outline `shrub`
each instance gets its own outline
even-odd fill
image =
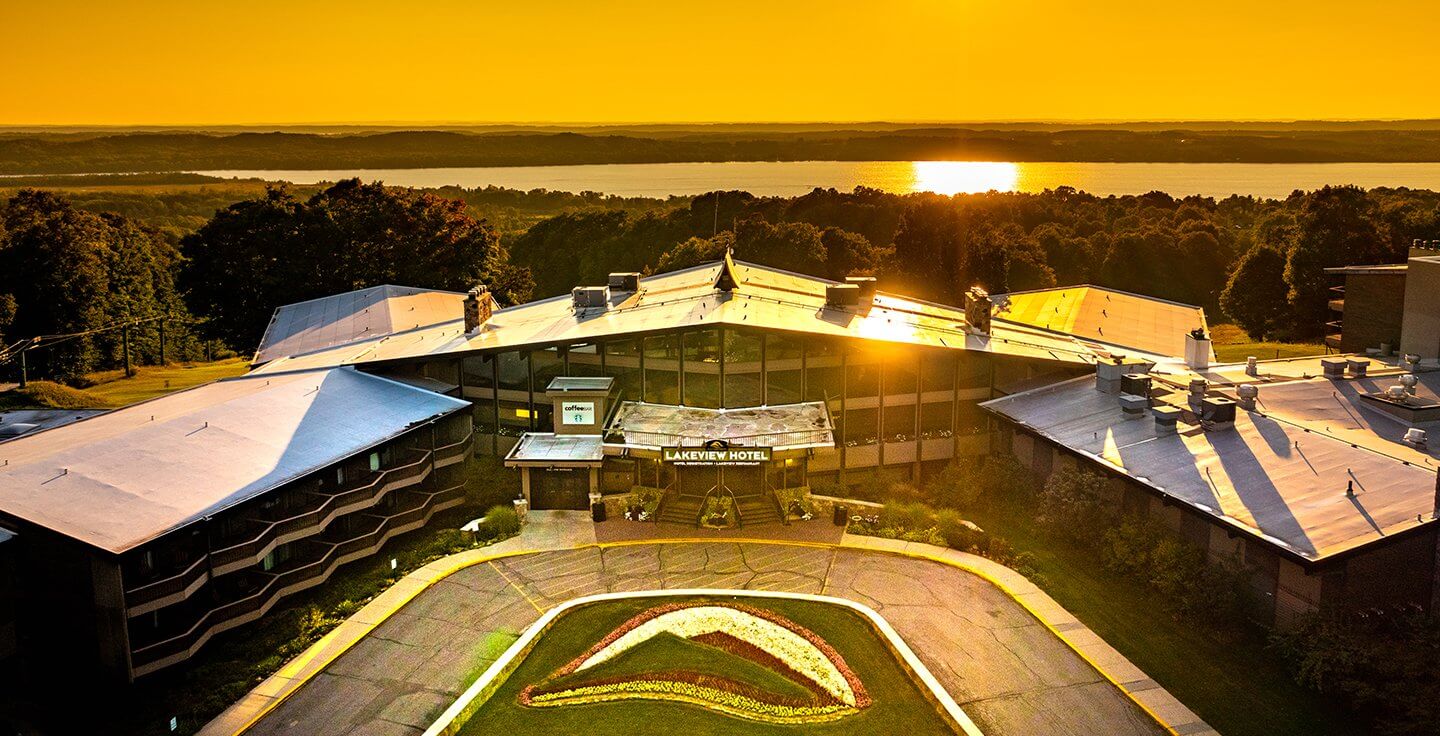
[[[111,405],[106,399],[86,391],[50,381],[30,381],[24,389],[15,389],[4,403],[20,406],[31,406],[60,409],[75,409],[106,408]]]
[[[638,507],[644,510],[647,519],[654,519],[664,495],[664,490],[656,487],[635,485],[627,499],[627,507]]]
[[[1103,536],[1100,552],[1102,566],[1111,571],[1128,577],[1147,578],[1149,569],[1151,553],[1155,537],[1155,530],[1152,525],[1139,518],[1126,517],[1121,524],[1106,531]]]
[[[985,456],[981,481],[984,488],[984,494],[993,498],[998,497],[1020,501],[1028,501],[1033,499],[1039,486],[1035,473],[1011,454],[994,454]]]
[[[886,504],[880,514],[880,527],[896,527],[913,530],[927,529],[933,526],[935,516],[933,511],[924,504],[918,503],[893,502]]]
[[[1106,478],[1076,469],[1065,469],[1053,473],[1047,481],[1040,496],[1035,520],[1045,529],[1056,536],[1069,541],[1088,545],[1097,543],[1103,536],[1103,530],[1110,526],[1117,513],[1106,500]]]
[[[494,505],[487,511],[480,526],[480,535],[487,539],[496,539],[510,536],[516,534],[520,531],[520,521],[518,515],[512,505]]]
[[[960,513],[952,509],[943,509],[936,512],[934,521],[936,530],[943,539],[946,546],[963,551],[968,551],[980,544],[983,536],[981,530],[973,524],[962,517]]]

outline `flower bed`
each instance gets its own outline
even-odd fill
[[[843,717],[871,705],[869,694],[839,654],[820,637],[780,615],[743,604],[674,603],[649,609],[622,624],[584,653],[562,667],[543,683],[529,685],[520,693],[521,704],[539,707],[629,699],[669,700],[699,704],[730,715],[773,723],[814,723]],[[592,672],[661,635],[695,641],[768,668],[805,688],[813,696],[807,700],[777,695],[733,678],[681,670],[661,672],[634,677],[584,678],[583,673]]]

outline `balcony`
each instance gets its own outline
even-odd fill
[[[422,527],[439,511],[458,505],[464,501],[464,486],[462,482],[446,488],[428,492],[412,489],[404,492],[405,499],[384,513],[358,513],[357,528],[345,530],[333,529],[304,541],[305,554],[269,571],[252,571],[234,576],[227,596],[204,612],[188,627],[159,635],[155,641],[137,644],[132,651],[132,664],[137,677],[187,659],[214,635],[260,618],[285,596],[323,583],[343,564],[374,554],[393,536]]]
[[[434,450],[415,450],[398,465],[375,474],[357,486],[335,491],[306,491],[314,499],[301,510],[289,510],[283,518],[252,517],[248,519],[256,528],[247,538],[210,551],[208,559],[202,554],[185,569],[168,577],[139,585],[126,591],[127,616],[135,617],[191,597],[208,579],[255,565],[278,545],[320,533],[337,517],[375,505],[389,493],[397,489],[419,484],[429,476],[433,467],[443,467],[462,461],[467,453],[471,435],[467,434],[459,440]]]

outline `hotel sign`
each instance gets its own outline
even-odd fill
[[[771,460],[771,447],[725,447],[662,447],[662,461],[678,465],[743,466],[760,464]]]

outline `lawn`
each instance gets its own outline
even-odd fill
[[[136,368],[133,376],[126,378],[121,371],[110,371],[88,375],[87,379],[95,384],[86,389],[87,393],[97,397],[113,406],[123,406],[213,381],[243,374],[248,370],[248,360],[237,357],[211,362],[179,363],[162,366],[145,366]]]
[[[1329,699],[1296,684],[1274,653],[1266,650],[1262,631],[1224,637],[1186,620],[1176,618],[1154,600],[1155,592],[1137,582],[1106,572],[1092,555],[1037,535],[1031,521],[1015,508],[995,507],[967,512],[968,517],[991,533],[1008,539],[1018,549],[1035,555],[1031,563],[1047,593],[1225,736],[1337,736],[1364,732],[1364,728]]]
[[[636,614],[670,602],[735,599],[652,597],[599,602],[576,608],[555,619],[515,670],[459,731],[466,736],[501,733],[511,736],[546,736],[581,732],[590,736],[635,736],[684,733],[847,735],[890,734],[951,734],[955,733],[867,619],[852,611],[821,602],[755,598],[740,599],[744,605],[778,614],[818,635],[839,653],[875,702],[866,708],[829,722],[788,725],[774,724],[728,715],[691,703],[632,700],[537,707],[520,704],[520,694],[529,684],[564,684],[576,674],[551,676]],[[600,665],[590,673],[591,681],[615,681],[646,674],[684,672],[728,678],[758,690],[795,696],[797,686],[768,669],[716,647],[662,634]]]
[[[1242,362],[1252,356],[1262,360],[1311,356],[1324,354],[1328,351],[1324,345],[1316,343],[1294,343],[1267,341],[1255,341],[1245,332],[1234,324],[1211,324],[1211,340],[1218,360],[1223,363]]]

